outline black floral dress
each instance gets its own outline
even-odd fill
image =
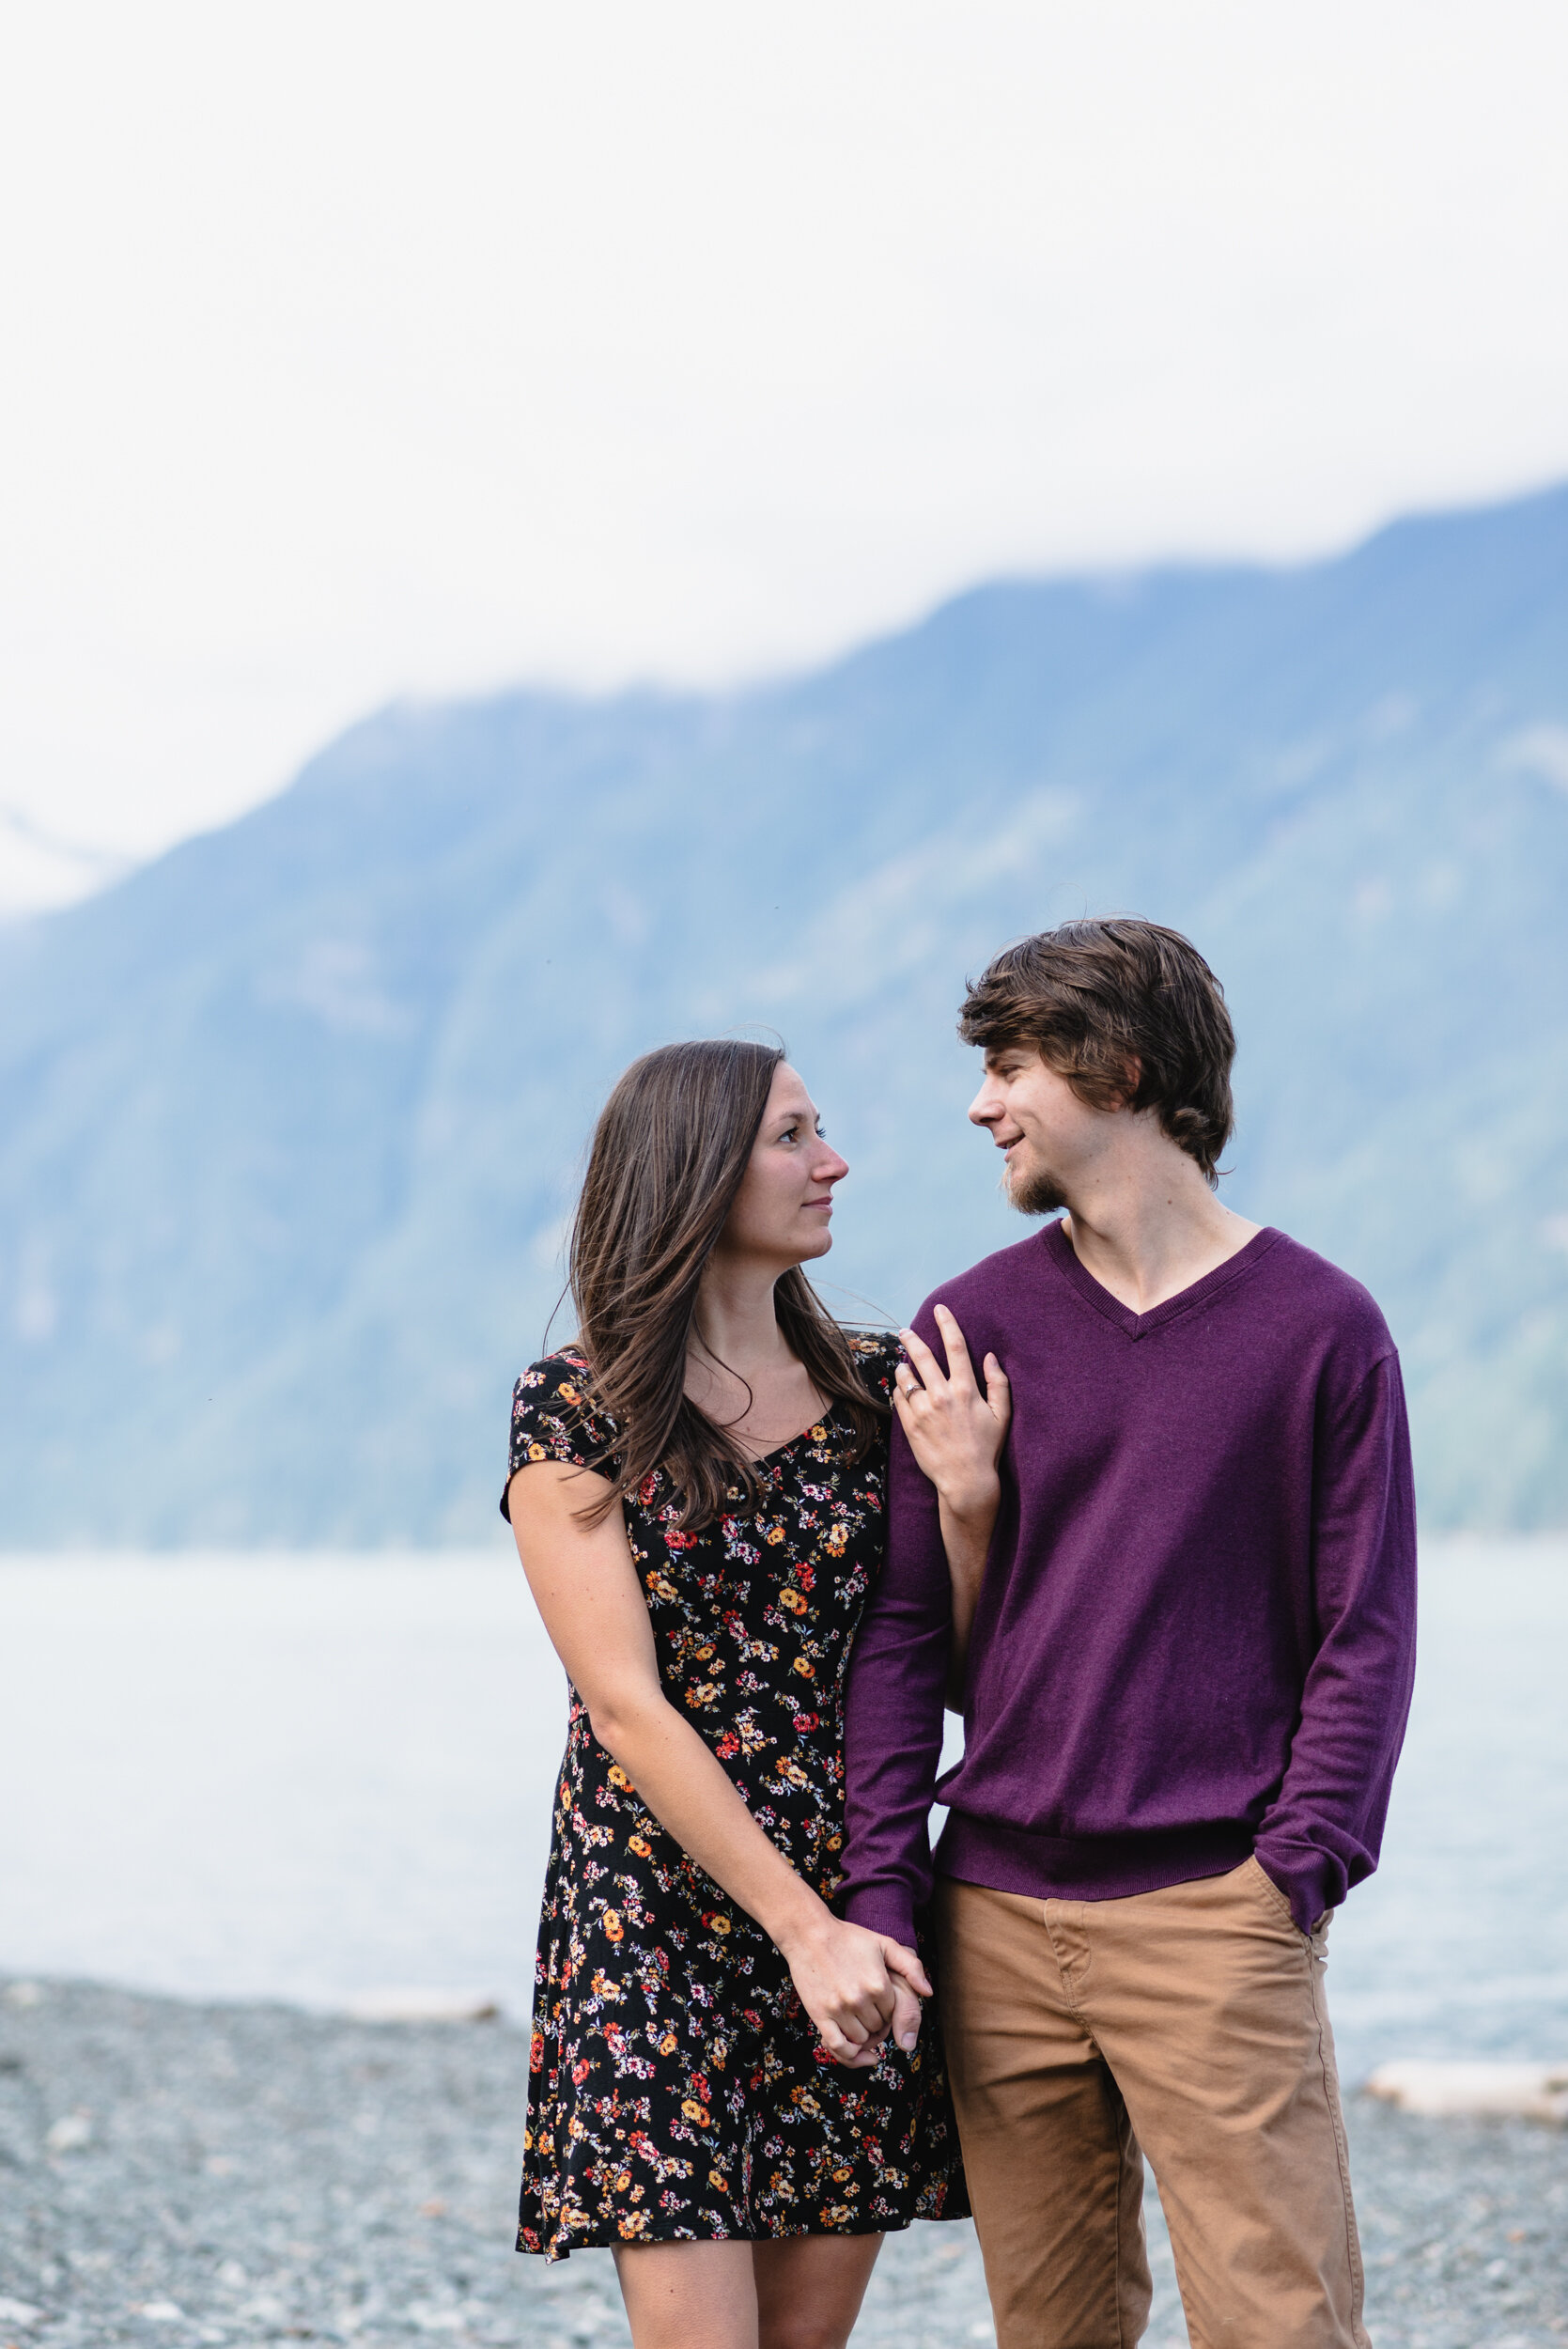
[[[969,2211],[932,2002],[912,2055],[892,2048],[875,2068],[845,2070],[824,2054],[777,1948],[657,1824],[621,1766],[593,1737],[582,1699],[570,1688],[567,1744],[559,1779],[537,1953],[519,2249],[558,2258],[578,2248],[628,2242],[877,2232]],[[759,1823],[825,1900],[837,1889],[844,1827],[842,1698],[852,1639],[884,1550],[887,1441],[854,1464],[848,1421],[833,1413],[762,1462],[762,1506],[696,1532],[680,1532],[662,1471],[654,1471],[624,1507],[628,1534],[647,1599],[664,1689],[712,1748]],[[510,1467],[545,1459],[581,1464],[607,1451],[613,1433],[585,1407],[583,1358],[568,1350],[535,1364],[516,1386]],[[899,1355],[895,1340],[852,1339],[867,1385],[886,1397]]]

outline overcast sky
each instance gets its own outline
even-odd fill
[[[50,838],[138,856],[270,794],[330,732],[383,699],[522,680],[732,679],[813,661],[985,575],[1226,552],[1287,557],[1338,547],[1399,510],[1486,498],[1568,475],[1568,13],[1556,1],[988,0],[54,0],[12,16],[0,104],[0,900],[41,899],[81,883]]]

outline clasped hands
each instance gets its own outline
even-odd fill
[[[839,1919],[824,1908],[810,1929],[784,1949],[796,1988],[828,2054],[846,2068],[867,2068],[879,2061],[889,2038],[907,2053],[913,2050],[919,2037],[922,1999],[932,1996],[932,1985],[916,1953],[893,1939]]]

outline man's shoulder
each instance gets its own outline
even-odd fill
[[[1046,1270],[1046,1234],[1037,1230],[1021,1241],[993,1253],[940,1283],[924,1301],[915,1319],[928,1321],[937,1303],[948,1307],[963,1326],[965,1313],[993,1316],[1017,1299],[1021,1288],[1032,1288],[1040,1283]]]
[[[1266,1284],[1279,1299],[1319,1329],[1327,1330],[1348,1349],[1364,1355],[1368,1362],[1395,1350],[1385,1316],[1371,1292],[1349,1272],[1283,1232],[1270,1226],[1270,1244],[1261,1268]]]

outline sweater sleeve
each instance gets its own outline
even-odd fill
[[[1314,1446],[1312,1588],[1316,1639],[1284,1778],[1256,1833],[1255,1857],[1290,1901],[1296,1922],[1306,1932],[1376,1866],[1392,1780],[1409,1708],[1415,1663],[1416,1592],[1415,1517],[1408,1431],[1397,1356],[1380,1360],[1347,1397],[1321,1399]]]
[[[934,1488],[918,1467],[896,1420],[892,1432],[888,1554],[858,1635],[848,1686],[846,1732],[846,1841],[843,1906],[851,1921],[914,1947],[914,1912],[928,1901],[933,1881],[928,1822],[942,1745],[951,1617],[951,1587]],[[931,1345],[939,1343],[930,1311],[924,1308],[914,1325]]]

